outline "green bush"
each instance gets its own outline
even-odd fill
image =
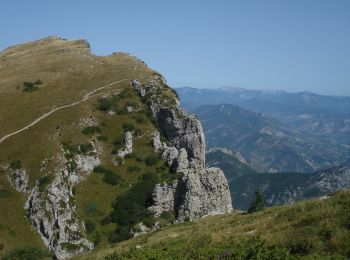
[[[135,115],[133,117],[138,124],[140,124],[144,123],[145,120],[143,115],[139,114]]]
[[[6,190],[2,188],[0,188],[0,198],[5,198],[9,196],[9,192]]]
[[[99,245],[100,244],[102,240],[101,238],[101,234],[99,232],[95,232],[93,235],[93,242],[95,247]]]
[[[23,247],[19,247],[11,251],[4,255],[1,259],[4,260],[37,260],[44,259],[51,256],[50,255],[49,253],[38,248],[30,246],[25,246]]]
[[[21,161],[19,160],[14,160],[16,161],[12,161],[10,164],[10,168],[14,170],[16,170],[22,168]]]
[[[152,193],[155,185],[159,182],[159,178],[155,174],[151,173],[147,173],[142,176],[139,182],[135,184],[132,188],[125,193],[117,197],[113,206],[113,210],[110,215],[112,223],[118,223],[118,227],[115,232],[111,235],[110,240],[116,242],[128,239],[131,227],[137,223],[141,222],[151,216],[147,208],[153,204]]]
[[[260,190],[256,190],[255,193],[253,200],[248,210],[248,213],[251,213],[263,210],[265,206],[264,204],[264,200],[262,194]]]
[[[101,129],[99,127],[95,126],[87,126],[89,127],[85,127],[82,131],[83,134],[87,135],[91,135],[96,133],[100,133],[101,131]]]
[[[100,141],[104,142],[108,140],[108,137],[100,135],[100,136],[97,137],[97,140]]]
[[[159,160],[158,156],[154,155],[150,155],[145,158],[145,163],[147,166],[151,166],[155,165],[158,161]]]
[[[107,225],[111,223],[111,218],[108,214],[107,216],[103,217],[100,222],[101,225],[103,226]]]
[[[90,143],[86,143],[88,144],[83,144],[79,145],[80,151],[84,154],[89,153],[87,152],[93,151],[93,145]]]
[[[37,80],[36,82],[23,82],[23,92],[31,92],[35,91],[39,89],[38,85],[41,85],[42,84],[41,80]]]
[[[173,222],[175,219],[174,212],[172,211],[164,211],[166,212],[162,212],[160,216],[160,218],[161,218],[170,222]]]
[[[52,178],[50,175],[46,175],[46,176],[39,177],[38,182],[39,191],[43,192],[42,191],[47,187],[47,185],[51,182]]]
[[[133,172],[137,172],[141,170],[142,169],[136,166],[128,166],[127,168],[127,172],[132,173]]]
[[[124,131],[131,131],[135,130],[135,126],[133,124],[129,123],[124,123],[123,126]]]
[[[98,109],[102,111],[106,111],[110,110],[110,109],[112,105],[111,101],[105,98],[102,98],[98,100]]]
[[[91,234],[96,228],[96,227],[95,223],[91,220],[87,220],[85,223],[86,232],[89,234]]]
[[[85,212],[90,215],[94,214],[94,213],[98,212],[98,208],[96,203],[92,202],[90,202],[86,204],[85,207]]]
[[[76,145],[72,145],[71,143],[62,142],[63,150],[64,148],[65,153],[64,153],[67,160],[72,159],[75,155],[79,153],[79,150]]]
[[[117,174],[111,171],[108,171],[104,173],[103,181],[111,185],[118,185],[120,183],[121,179]]]
[[[114,140],[113,144],[117,146],[120,146],[124,144],[124,138],[122,137],[118,137]]]
[[[120,176],[116,174],[116,173],[111,170],[106,168],[101,165],[95,166],[93,171],[97,173],[101,173],[105,176],[103,176],[103,181],[107,183],[112,185],[116,185],[120,183],[121,181],[121,180]]]
[[[103,173],[108,170],[103,166],[101,165],[97,165],[99,166],[95,166],[93,170],[93,172],[98,173]]]
[[[115,232],[111,233],[109,239],[110,242],[113,243],[119,242],[132,238],[133,236],[131,233],[131,227],[129,226],[118,226]]]

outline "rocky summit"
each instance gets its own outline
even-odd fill
[[[220,168],[207,168],[205,162],[205,138],[201,124],[196,117],[187,114],[181,107],[176,92],[168,86],[163,76],[151,69],[142,61],[125,53],[114,53],[108,56],[97,56],[91,53],[89,44],[84,40],[70,41],[55,36],[11,47],[0,52],[0,187],[0,255],[22,245],[30,244],[49,251],[59,259],[67,258],[86,251],[128,239],[141,233],[161,228],[168,225],[207,216],[232,212],[231,196],[226,178]]]

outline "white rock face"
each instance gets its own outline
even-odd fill
[[[117,155],[121,158],[124,158],[128,155],[132,153],[133,149],[133,136],[131,131],[127,131],[125,134],[125,143],[124,148],[123,148],[119,150]]]
[[[94,167],[100,164],[96,149],[91,155],[76,155],[70,162],[62,157],[63,166],[57,170],[52,182],[46,187],[37,182],[30,194],[27,201],[26,206],[29,212],[29,219],[41,237],[44,243],[55,256],[59,259],[64,259],[93,248],[93,244],[86,239],[84,223],[79,220],[73,196],[73,187],[85,176],[81,173],[90,174]],[[71,169],[69,165],[74,161],[76,165],[76,169]]]
[[[159,132],[154,133],[153,138],[153,146],[155,150],[161,153],[162,157],[170,168],[175,171],[184,174],[182,178],[170,184],[157,184],[153,193],[153,198],[154,204],[149,209],[156,217],[162,213],[170,210],[175,212],[177,223],[186,219],[193,220],[204,216],[227,213],[232,211],[232,203],[227,181],[222,171],[217,168],[205,168],[205,140],[202,127],[200,123],[194,116],[190,116],[183,110],[179,106],[178,100],[175,100],[171,105],[169,101],[161,99],[157,95],[160,88],[164,87],[164,80],[159,77],[148,83],[142,86],[138,81],[132,81],[135,91],[142,97],[147,98],[146,102],[149,106],[152,112],[154,118],[165,135],[171,144],[169,145],[161,141]]]

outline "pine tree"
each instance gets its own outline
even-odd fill
[[[264,209],[265,205],[264,204],[264,200],[262,194],[260,190],[256,190],[255,193],[254,198],[248,210],[248,213],[251,213],[259,211],[263,209]]]

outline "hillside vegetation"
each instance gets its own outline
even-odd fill
[[[80,257],[77,259],[348,259],[350,255],[350,191],[343,191],[323,199],[308,200],[287,206],[269,208],[257,213],[248,214],[239,212],[220,216],[209,217],[196,221],[170,226],[115,245],[114,247],[96,251]]]
[[[57,179],[63,166],[71,175],[79,170],[78,176],[82,181],[72,188],[68,182],[56,185],[66,187],[69,194],[69,203],[60,200],[57,212],[50,212],[43,201],[42,208],[49,223],[55,215],[72,214],[65,229],[70,228],[74,223],[84,223],[80,233],[70,234],[73,241],[76,234],[84,238],[85,231],[88,240],[96,247],[107,245],[112,241],[126,239],[130,236],[120,231],[144,219],[151,227],[154,221],[146,211],[155,183],[170,179],[177,179],[177,175],[172,173],[154,150],[151,143],[152,134],[157,128],[148,109],[133,89],[130,83],[131,79],[137,79],[142,83],[160,77],[158,73],[150,69],[141,61],[125,53],[115,53],[109,56],[96,56],[90,53],[89,44],[83,40],[69,41],[54,37],[50,37],[41,40],[11,47],[0,52],[0,139],[22,128],[24,130],[0,141],[0,257],[14,250],[29,246],[47,250],[35,229],[29,224],[28,211],[24,207],[30,190],[37,187],[41,198],[47,198],[48,188]],[[117,206],[112,202],[120,200],[119,207],[125,207],[125,202],[135,202],[134,212],[124,211],[124,217],[131,222],[123,223],[110,217]],[[118,151],[124,147],[128,130],[133,136],[133,153],[126,156],[123,161],[118,155]],[[17,183],[25,188],[21,194],[8,181],[19,172],[24,172],[28,177],[28,184],[22,180]],[[99,166],[88,176],[86,168],[98,157]],[[81,245],[63,243],[64,250],[75,252]],[[166,86],[161,93],[164,98],[172,99],[174,93]],[[85,158],[82,165],[77,165],[75,158]],[[144,198],[140,200],[134,194],[143,193]],[[143,184],[148,181],[150,187],[144,189]]]

